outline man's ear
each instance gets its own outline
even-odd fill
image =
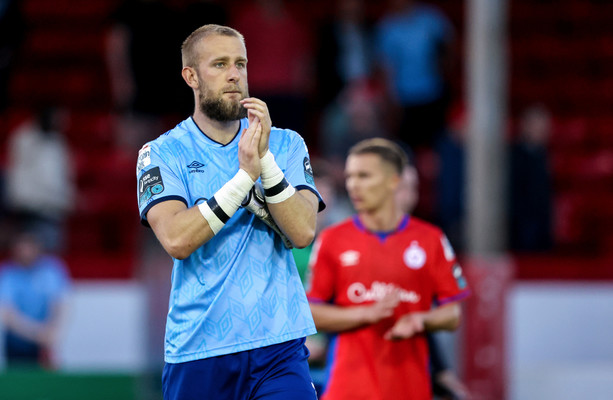
[[[390,186],[395,193],[398,189],[400,185],[401,181],[401,176],[397,174],[391,174],[389,182],[390,182]]]
[[[183,78],[187,84],[189,86],[193,89],[197,89],[199,86],[198,76],[194,68],[187,66],[182,69],[181,73]]]

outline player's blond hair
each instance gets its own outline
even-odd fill
[[[374,154],[378,155],[382,160],[392,166],[397,173],[401,175],[405,166],[409,165],[409,159],[407,153],[397,144],[389,139],[381,138],[373,138],[360,141],[349,149],[349,155]]]
[[[182,62],[183,66],[195,67],[198,61],[198,56],[197,45],[203,38],[214,35],[218,35],[239,38],[244,46],[245,42],[243,35],[233,28],[225,26],[213,24],[208,24],[203,26],[202,26],[191,33],[184,41],[181,47]]]

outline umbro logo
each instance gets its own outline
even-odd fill
[[[354,266],[358,264],[360,259],[360,254],[358,251],[352,250],[348,250],[339,255],[341,265],[345,267]]]
[[[206,165],[202,163],[197,161],[193,161],[186,167],[189,168],[196,169],[201,168],[205,166]]]
[[[206,165],[198,161],[192,161],[187,167],[189,170],[190,168],[189,172],[190,174],[195,173],[203,173],[206,172],[202,169],[200,169]]]

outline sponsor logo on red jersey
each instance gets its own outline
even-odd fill
[[[389,283],[374,281],[369,289],[366,285],[360,282],[355,282],[350,285],[347,290],[347,295],[349,300],[354,303],[361,303],[369,301],[377,301],[383,299],[385,295],[397,290],[399,292],[401,301],[411,303],[418,303],[421,297],[418,293],[400,288],[393,284]]]

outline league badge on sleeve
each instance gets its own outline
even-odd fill
[[[305,177],[306,182],[312,185],[314,185],[313,171],[310,161],[310,160],[307,155],[303,160],[303,164]]]
[[[467,287],[467,283],[465,278],[463,275],[462,269],[460,265],[456,263],[452,268],[452,272],[457,284],[459,289],[464,289]]]
[[[160,194],[164,191],[164,186],[159,167],[155,167],[150,170],[145,172],[139,179],[139,188],[138,192],[139,200],[139,206],[141,206],[149,201],[152,196]]]

